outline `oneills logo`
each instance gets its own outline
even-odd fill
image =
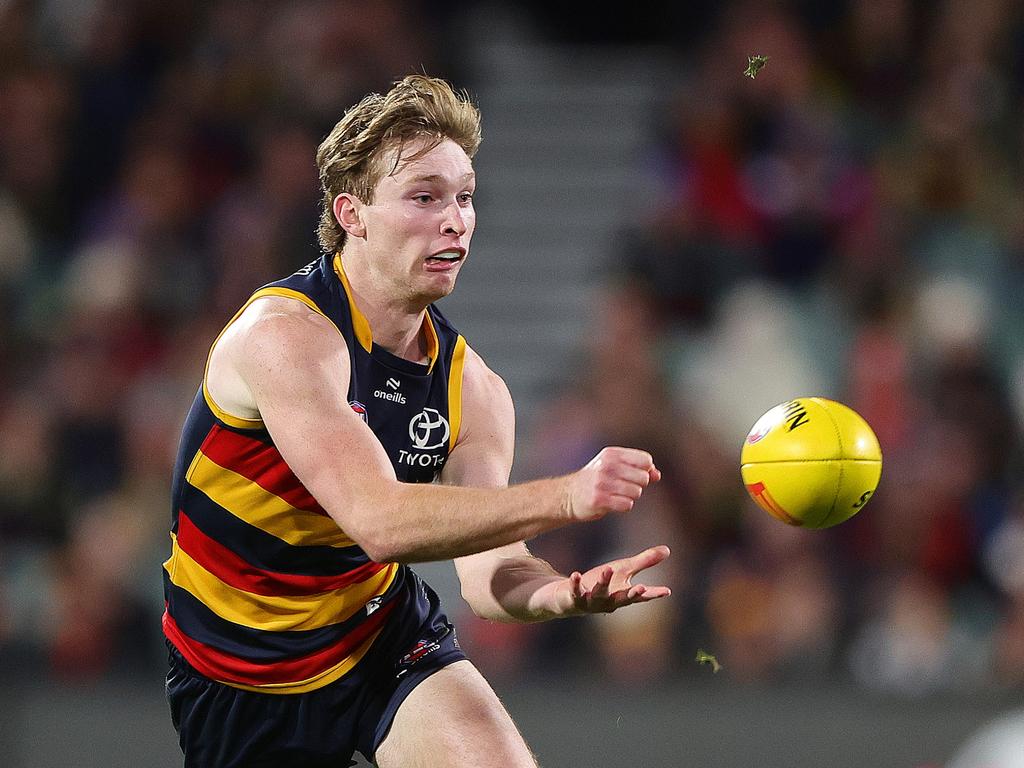
[[[406,404],[407,400],[405,396],[398,391],[401,381],[393,377],[389,377],[386,382],[386,386],[391,390],[390,392],[380,389],[374,391],[374,397],[380,399],[397,403],[401,405]]]

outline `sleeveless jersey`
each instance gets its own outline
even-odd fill
[[[172,497],[172,554],[164,565],[165,601],[164,634],[192,666],[211,679],[247,690],[284,693],[313,691],[347,675],[384,631],[399,624],[417,626],[431,608],[417,577],[403,564],[374,562],[325,512],[286,465],[262,421],[238,418],[221,410],[210,395],[204,378],[184,425],[174,473]],[[339,258],[324,256],[291,276],[258,290],[231,322],[253,301],[264,296],[287,297],[301,302],[333,322],[346,339],[352,364],[348,403],[372,429],[386,451],[400,481],[429,482],[436,478],[459,434],[465,341],[433,306],[428,307],[424,324],[430,364],[413,363],[374,345],[369,324],[356,306]]]

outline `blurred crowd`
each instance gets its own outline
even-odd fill
[[[412,69],[441,67],[424,4],[391,0],[369,3],[315,0],[291,3],[238,0],[0,2],[0,617],[0,672],[49,670],[60,678],[89,680],[135,665],[160,663],[160,564],[167,554],[169,478],[180,425],[198,383],[211,341],[252,290],[311,261],[319,252],[314,231],[321,197],[314,158],[317,145],[348,105]]]
[[[659,203],[638,225],[622,233],[591,340],[586,392],[571,386],[540,420],[544,430],[529,444],[533,473],[569,470],[608,442],[648,447],[660,460],[666,479],[629,517],[543,537],[533,548],[558,563],[573,563],[584,540],[595,562],[664,540],[675,555],[653,580],[674,586],[673,605],[611,615],[591,632],[581,624],[542,629],[527,638],[569,662],[596,651],[609,675],[656,680],[704,673],[694,661],[697,648],[714,652],[733,679],[762,682],[836,675],[875,691],[914,696],[940,691],[1008,690],[1024,686],[1024,240],[1024,5],[1000,0],[957,1],[855,0],[836,4],[739,2],[706,17],[708,33],[679,50],[681,81],[656,119],[660,130],[647,167]],[[825,395],[856,408],[877,431],[885,459],[881,487],[864,512],[836,529],[812,533],[783,526],[749,502],[738,476],[739,443],[762,411],[799,395]],[[768,55],[767,66],[753,79],[738,76],[751,54]]]
[[[522,477],[573,470],[609,442],[649,448],[667,475],[632,515],[543,536],[532,549],[559,567],[578,567],[665,541],[675,554],[653,577],[675,589],[673,599],[591,620],[512,628],[464,618],[461,629],[484,671],[519,675],[568,668],[627,681],[669,679],[705,673],[693,660],[698,646],[714,654],[733,679],[754,682],[835,675],[878,690],[907,694],[1024,687],[1024,172],[1024,7],[1012,0],[851,0],[835,4],[763,2],[681,4],[699,25],[629,25],[620,41],[665,44],[681,61],[676,89],[650,117],[657,137],[644,168],[658,203],[617,245],[578,384],[550,402],[519,454]],[[168,481],[178,431],[215,334],[253,289],[312,260],[319,200],[313,152],[343,107],[415,67],[450,75],[457,65],[440,29],[452,15],[446,4],[402,2],[14,2],[0,4],[0,672],[45,670],[60,679],[93,680],[132,666],[159,664],[160,563],[167,553]],[[738,478],[738,442],[762,410],[800,394],[827,395],[855,407],[876,430],[886,457],[881,487],[864,512],[836,529],[812,533],[783,526],[750,503]],[[542,29],[615,42],[606,25],[577,25],[536,4]],[[754,52],[770,56],[756,80],[738,76]]]

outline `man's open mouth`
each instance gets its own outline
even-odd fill
[[[461,252],[453,250],[454,251],[446,251],[430,256],[426,259],[427,263],[452,263],[460,261],[464,256]]]

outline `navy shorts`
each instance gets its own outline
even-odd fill
[[[420,682],[447,665],[465,659],[454,630],[431,593],[431,612],[417,628],[387,628],[360,663],[341,679],[314,691],[294,694],[273,694],[246,691],[213,681],[195,670],[168,641],[169,669],[166,687],[173,722],[188,768],[286,768],[292,766],[307,768],[347,768],[356,750],[372,763],[376,750],[386,736],[400,704]]]

